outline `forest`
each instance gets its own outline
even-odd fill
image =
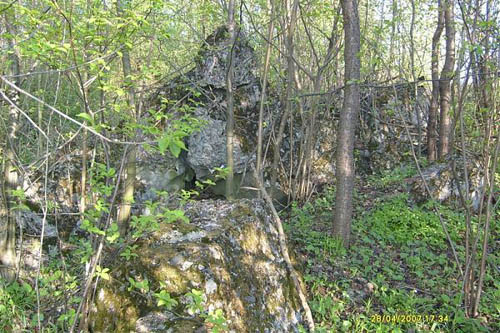
[[[500,332],[500,1],[494,0],[39,0],[0,0],[0,332],[466,332]]]

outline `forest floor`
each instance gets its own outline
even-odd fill
[[[480,317],[475,319],[466,318],[462,304],[460,271],[450,249],[438,217],[430,202],[419,205],[413,203],[404,184],[404,179],[414,175],[415,171],[410,167],[402,167],[387,173],[356,180],[355,209],[350,248],[346,249],[335,239],[329,236],[333,219],[335,192],[328,189],[316,199],[300,208],[293,206],[285,228],[302,268],[309,295],[310,306],[319,332],[500,332],[500,256],[499,227],[497,222],[494,230],[487,263],[487,271],[480,306]],[[457,210],[445,205],[437,205],[438,209],[443,217],[456,248],[460,265],[464,263],[464,216]]]
[[[327,332],[460,332],[468,333],[485,332],[500,332],[500,223],[492,223],[491,237],[479,317],[474,319],[465,317],[461,292],[462,283],[458,266],[450,248],[432,202],[416,204],[409,195],[405,180],[416,175],[413,167],[403,166],[389,172],[358,178],[354,198],[355,207],[350,249],[345,249],[338,240],[330,236],[333,217],[335,197],[334,189],[328,189],[303,206],[294,205],[283,214],[289,242],[294,251],[297,267],[302,271],[308,294],[309,302],[317,327],[316,333]],[[75,318],[75,309],[80,301],[80,288],[83,265],[91,254],[91,244],[80,239],[72,239],[71,248],[66,249],[64,258],[56,251],[49,251],[40,278],[40,296],[43,301],[38,308],[34,279],[0,288],[0,332],[16,330],[3,328],[20,327],[33,328],[38,327],[36,309],[41,308],[40,320],[46,328],[45,332],[58,332]],[[449,203],[436,206],[446,224],[462,267],[464,260],[464,215]],[[32,256],[36,257],[39,248],[35,248]],[[98,273],[105,276],[107,267]],[[55,245],[48,244],[49,249],[55,249]]]

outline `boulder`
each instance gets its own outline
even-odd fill
[[[211,178],[215,168],[226,167],[226,120],[227,100],[226,77],[228,65],[228,54],[233,49],[234,79],[234,104],[235,122],[234,153],[234,173],[243,173],[249,162],[254,159],[258,116],[258,106],[260,99],[260,82],[256,75],[258,71],[255,53],[243,31],[239,31],[234,47],[231,43],[226,26],[221,26],[204,41],[196,57],[196,64],[193,69],[166,83],[151,96],[151,101],[171,116],[177,114],[181,115],[190,109],[191,115],[201,120],[203,124],[201,130],[190,135],[185,142],[188,149],[186,160],[186,165],[193,170],[198,180]],[[173,106],[161,104],[163,97],[175,102]]]
[[[207,124],[201,130],[191,135],[188,139],[188,144],[189,150],[187,154],[187,160],[190,166],[194,171],[198,179],[202,179],[211,176],[215,169],[219,167],[224,167],[227,165],[226,158],[226,133],[225,135],[226,122],[221,120],[213,119],[206,112],[199,110],[202,112],[197,116]],[[233,157],[234,165],[233,169],[235,173],[243,173],[247,167],[251,156],[242,152],[242,141],[237,135],[234,139]]]
[[[453,168],[453,160],[451,159],[441,163],[435,163],[423,169],[422,174],[427,184],[432,195],[432,198],[440,202],[443,202],[451,198],[455,198],[459,199],[459,189],[465,196],[465,177],[463,165],[461,157],[455,158],[455,166],[456,178],[454,177]],[[466,163],[467,167],[469,184],[469,198],[471,199],[472,207],[476,212],[479,208],[482,188],[483,188],[483,178],[480,171],[481,169],[479,165],[470,160]],[[421,176],[417,175],[406,180],[410,187],[410,192],[416,202],[423,202],[430,199],[425,187],[424,183]]]
[[[237,39],[233,49],[231,42],[227,26],[220,26],[206,39],[197,57],[197,65],[196,70],[192,73],[197,82],[202,86],[211,86],[215,88],[219,88],[226,89],[226,79],[228,64],[227,60],[230,51],[233,50],[234,62],[234,86],[239,87],[246,85],[254,85],[256,81],[255,72],[256,74],[256,61],[253,48],[248,44],[248,40],[245,34],[242,30],[236,31]]]
[[[45,238],[54,238],[58,236],[56,227],[48,223],[48,221],[45,221],[45,226],[42,216],[33,212],[28,210],[29,211],[24,211],[20,212],[21,218],[21,223],[24,230],[23,232],[33,235],[41,235],[43,228]]]
[[[185,153],[182,153],[180,157],[176,159],[167,154],[161,155],[157,153],[153,154],[148,154],[141,151],[137,163],[137,173],[135,199],[137,203],[143,203],[148,200],[153,201],[160,199],[157,191],[165,191],[172,193],[185,188],[186,183],[189,183],[194,177],[193,171],[190,167],[186,166],[185,157]],[[141,205],[137,205],[137,214],[143,214],[144,212],[140,210]]]
[[[425,151],[426,147],[425,143],[429,102],[429,97],[424,86],[418,85],[416,96],[412,84],[407,82],[401,82],[391,86],[370,87],[362,90],[360,120],[358,131],[360,139],[359,146],[361,171],[369,173],[375,170],[390,170],[404,162],[411,161],[411,154],[408,154],[413,144],[415,150],[420,145],[421,151]],[[409,137],[406,131],[407,127],[409,131]]]
[[[150,236],[137,242],[136,257],[127,261],[115,254],[107,256],[104,265],[111,269],[111,280],[101,280],[90,315],[92,332],[204,332],[213,327],[208,318],[216,313],[230,332],[297,332],[301,318],[298,299],[279,246],[278,232],[263,201],[242,199],[233,202],[209,200],[190,202],[183,208],[190,221],[164,224]],[[158,305],[153,293],[157,293],[162,289],[179,303],[170,311]],[[129,289],[129,278],[139,281],[148,281],[148,290]],[[193,310],[193,289],[202,295],[201,309]]]

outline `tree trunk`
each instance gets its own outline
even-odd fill
[[[264,111],[264,106],[266,99],[267,78],[270,64],[270,60],[272,44],[271,44],[274,28],[274,7],[273,0],[268,0],[269,13],[270,21],[268,27],[268,36],[267,34],[268,41],[267,45],[265,58],[261,84],[262,88],[261,98],[259,108],[258,138],[257,147],[257,163],[256,172],[260,182],[264,184],[263,177],[263,161],[264,159],[262,155],[263,153],[263,133]],[[261,195],[259,191],[259,197]]]
[[[433,36],[432,43],[431,65],[432,75],[432,96],[430,105],[427,132],[427,140],[428,160],[431,162],[436,160],[437,156],[437,135],[436,131],[437,127],[437,116],[439,104],[439,90],[440,86],[439,77],[439,44],[444,24],[444,12],[442,7],[441,0],[438,0],[438,15],[437,26]]]
[[[358,113],[360,108],[360,90],[359,86],[360,72],[360,32],[357,0],[343,0],[342,5],[344,26],[345,44],[344,54],[345,68],[345,89],[343,107],[340,116],[339,126],[337,139],[336,174],[337,181],[335,214],[333,225],[333,233],[341,238],[346,246],[349,246],[350,230],[352,215],[352,199],[354,183],[354,173],[355,175],[353,154],[355,131]]]
[[[4,172],[2,192],[2,196],[3,202],[0,213],[0,276],[9,281],[14,281],[16,273],[16,228],[18,213],[13,209],[17,202],[16,197],[12,195],[12,191],[16,190],[18,183],[18,174],[15,165],[15,147],[17,140],[17,134],[19,127],[19,112],[17,107],[20,97],[17,91],[11,90],[11,93],[4,94],[6,104],[9,105],[7,137],[5,138],[6,146],[4,153]],[[13,37],[9,37],[7,42],[10,49],[14,50],[11,55],[11,73],[15,76],[14,83],[19,87],[20,62]],[[8,32],[11,36],[14,36],[14,29],[8,20],[7,15],[5,15],[5,25]]]
[[[415,0],[411,0],[411,8],[412,10],[410,28],[410,59],[412,78],[412,95],[414,96],[413,101],[413,109],[416,115],[417,123],[418,140],[417,141],[417,155],[419,159],[421,156],[422,132],[422,124],[421,119],[420,108],[418,105],[418,88],[416,71],[415,64],[415,52],[416,54],[414,35],[415,25],[416,7]]]
[[[128,153],[126,166],[123,179],[125,179],[120,209],[119,210],[117,221],[120,233],[122,236],[126,235],[128,228],[131,211],[131,206],[134,200],[134,196],[136,172],[136,146],[132,145]],[[128,94],[128,109],[132,119],[137,120],[139,115],[137,114],[135,92],[131,79],[132,70],[129,51],[127,47],[124,47],[122,51],[122,63],[124,79]],[[123,11],[120,1],[117,1],[118,14],[122,17]]]
[[[234,93],[233,89],[234,73],[234,64],[233,62],[234,58],[233,54],[236,36],[235,31],[234,9],[235,5],[235,0],[230,0],[228,6],[228,30],[230,37],[230,49],[227,60],[228,66],[226,77],[227,95],[226,137],[227,167],[229,171],[227,175],[225,192],[226,190],[226,198],[230,200],[234,198],[233,188],[234,174],[233,146],[234,144]]]
[[[276,192],[279,164],[279,156],[281,144],[283,137],[287,119],[288,119],[292,111],[292,103],[291,99],[294,82],[295,64],[293,59],[294,47],[294,43],[293,39],[296,25],[298,5],[300,1],[294,0],[289,13],[286,35],[287,65],[287,85],[285,95],[285,111],[282,116],[280,123],[273,150],[273,161],[271,171],[271,197],[273,197]],[[284,3],[288,4],[288,0]]]
[[[453,75],[455,56],[455,43],[454,12],[454,0],[445,0],[444,7],[444,14],[446,41],[446,51],[445,62],[441,73],[440,84],[440,120],[439,143],[439,158],[442,159],[449,153],[449,140],[451,125],[450,114],[449,116],[451,101],[451,79]]]

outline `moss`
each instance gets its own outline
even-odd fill
[[[229,217],[234,219],[238,219],[242,217],[250,216],[254,215],[254,213],[252,209],[246,201],[240,201],[238,206],[236,207],[237,208],[232,210],[228,216]]]
[[[180,294],[187,292],[189,289],[189,284],[191,280],[196,277],[192,274],[187,274],[179,269],[170,265],[164,264],[157,269],[152,272],[156,280],[165,282],[166,286],[166,289],[169,293]]]
[[[174,322],[169,328],[172,332],[177,333],[206,332],[206,330],[200,329],[200,328],[204,326],[203,322],[201,319],[198,321],[187,319],[182,319]]]
[[[258,332],[280,325],[285,315],[294,316],[290,311],[289,302],[293,302],[293,309],[299,308],[293,283],[284,269],[282,262],[276,261],[277,252],[276,235],[267,233],[265,225],[260,224],[260,212],[255,210],[252,200],[236,201],[228,214],[217,220],[218,228],[205,230],[197,221],[187,224],[178,223],[162,226],[162,231],[140,244],[136,252],[139,256],[131,261],[124,261],[113,269],[113,280],[103,283],[102,289],[105,301],[96,300],[94,322],[98,332],[134,331],[137,319],[153,311],[162,311],[154,305],[154,299],[148,303],[143,295],[127,291],[127,277],[146,278],[150,281],[150,289],[154,292],[158,292],[161,282],[166,285],[165,290],[180,302],[175,310],[180,316],[166,321],[163,325],[173,332],[194,332],[205,327],[203,319],[189,319],[182,317],[187,311],[184,295],[193,288],[209,292],[204,306],[206,310],[218,308],[223,309],[225,317],[230,320],[229,327],[238,332]],[[197,239],[192,242],[181,242],[173,244],[162,242],[166,234],[173,232],[180,232],[184,235],[201,230],[207,234],[204,240]],[[208,212],[216,210],[218,206],[214,205]]]
[[[125,290],[106,284],[101,287],[98,293],[96,302],[92,310],[91,321],[94,332],[121,332],[130,331],[135,329],[135,323],[139,317],[139,313],[138,306],[130,301],[133,299]]]
[[[259,248],[259,244],[261,244],[261,232],[255,228],[255,226],[250,224],[246,224],[243,229],[242,234],[247,235],[241,241],[241,246],[244,251],[254,254],[258,252]]]
[[[184,221],[178,221],[180,222],[168,223],[161,223],[159,229],[154,232],[152,238],[153,242],[162,238],[163,235],[169,234],[173,231],[177,231],[184,235],[194,231],[197,231],[199,228],[196,224],[183,222]]]
[[[194,231],[197,231],[199,228],[194,224],[183,222],[179,222],[181,223],[176,223],[174,227],[175,229],[184,235]]]

